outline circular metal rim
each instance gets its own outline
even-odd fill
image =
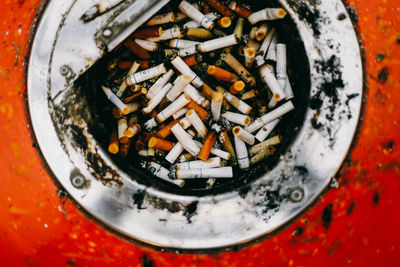
[[[310,64],[311,82],[311,95],[316,94],[321,77],[316,71],[316,62],[328,59],[333,53],[340,60],[345,88],[338,97],[343,102],[347,101],[346,96],[352,95],[356,96],[346,107],[353,117],[346,119],[335,117],[335,143],[332,147],[328,133],[312,128],[311,121],[315,115],[315,110],[307,109],[305,123],[290,150],[270,173],[254,182],[246,195],[236,191],[214,196],[196,197],[174,195],[143,186],[133,181],[124,173],[119,173],[124,184],[120,187],[105,186],[92,176],[83,162],[81,153],[61,142],[51,117],[48,102],[48,87],[52,69],[50,64],[53,50],[54,39],[62,30],[55,21],[64,22],[62,14],[67,13],[76,1],[69,0],[62,3],[58,1],[50,1],[42,17],[35,36],[28,68],[28,101],[32,124],[39,146],[51,171],[65,189],[79,205],[104,224],[127,236],[145,243],[160,247],[201,250],[231,246],[248,242],[259,238],[276,230],[299,214],[321,194],[340,167],[347,153],[355,133],[361,108],[363,83],[360,51],[354,29],[345,7],[341,1],[323,1],[314,7],[331,21],[329,23],[319,22],[320,34],[317,41],[311,25],[297,15],[293,1],[280,1],[294,21],[304,42]],[[262,208],[269,200],[265,198],[266,191],[272,190],[271,181],[279,180],[282,176],[289,177],[293,183],[293,187],[298,186],[300,174],[295,171],[297,166],[306,166],[307,184],[302,184],[304,191],[304,198],[300,201],[286,204],[284,209],[264,213]],[[161,199],[167,203],[177,205],[177,210],[172,212],[164,207],[158,207],[149,201],[145,201],[146,208],[136,206],[131,197],[139,192],[146,192],[146,199]],[[76,189],[71,183],[71,175],[77,168],[91,185]],[[112,169],[118,169],[105,152],[99,149],[99,154]],[[338,42],[334,50],[328,47],[327,42]],[[321,109],[323,114],[330,104],[324,102]],[[344,19],[337,19],[339,14],[346,14]],[[301,4],[308,6],[307,1],[295,1]],[[92,146],[99,146],[94,139]]]

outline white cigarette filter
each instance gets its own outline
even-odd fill
[[[183,187],[186,181],[178,179],[173,179],[169,178],[169,175],[170,171],[156,162],[150,161],[147,165],[147,170],[154,175],[166,181],[176,185],[180,187]]]
[[[250,162],[246,146],[245,142],[235,135],[234,136],[235,149],[238,163],[240,169],[245,169],[249,168],[250,164]]]
[[[268,146],[253,156],[251,157],[250,162],[251,164],[255,164],[266,158],[271,155],[275,152],[275,148],[270,146]]]
[[[190,98],[187,95],[183,94],[179,97],[173,102],[163,110],[159,113],[157,114],[156,119],[159,123],[160,123],[172,116],[172,114],[179,110],[185,106],[190,102]]]
[[[273,94],[273,98],[274,98],[278,101],[285,99],[286,95],[283,89],[278,82],[275,76],[273,67],[267,64],[262,66],[259,70],[260,75],[261,77],[268,86],[271,91]]]
[[[285,88],[286,99],[288,100],[294,97],[294,95],[290,81],[288,77],[288,75],[286,75],[286,79]]]
[[[201,95],[197,89],[192,86],[193,85],[188,84],[184,89],[184,93],[190,97],[193,101],[205,108],[209,106],[210,104],[210,103],[206,98]]]
[[[199,169],[181,170],[177,170],[176,173],[176,177],[179,179],[185,179],[206,178],[233,178],[233,170],[231,166],[227,167],[214,168],[206,169]]]
[[[276,47],[277,58],[276,65],[276,72],[277,80],[280,86],[283,90],[286,86],[287,66],[286,48],[285,44],[278,43]]]
[[[206,137],[208,132],[207,128],[203,122],[194,109],[190,109],[186,114],[186,116],[189,120],[198,133],[199,137],[204,138]]]
[[[179,118],[186,114],[188,110],[187,108],[183,108],[179,110],[172,115],[174,120]]]
[[[256,82],[256,80],[246,68],[234,57],[229,53],[226,53],[222,58],[224,62],[234,70],[242,79],[245,82],[251,86],[255,86]]]
[[[238,38],[235,34],[231,34],[231,35],[226,36],[207,41],[204,42],[196,45],[196,49],[199,51],[204,53],[231,46],[238,44],[240,42],[240,38]]]
[[[221,116],[227,119],[228,121],[245,126],[249,125],[250,123],[250,117],[239,113],[237,113],[226,111],[228,112],[223,113]]]
[[[276,31],[275,28],[269,28],[268,32],[265,37],[261,45],[258,50],[258,55],[256,58],[257,61],[258,59],[257,66],[258,66],[262,65],[265,57],[269,47],[272,41]]]
[[[277,59],[276,51],[276,47],[278,40],[278,35],[279,34],[275,33],[272,39],[270,44],[266,55],[266,59],[269,60],[276,61]]]
[[[128,114],[130,110],[129,110],[128,106],[121,101],[111,90],[111,89],[102,85],[101,87],[107,98],[116,106],[125,114]]]
[[[143,107],[143,112],[147,114],[151,113],[160,103],[165,96],[172,87],[172,85],[171,83],[167,83],[152,99],[148,102],[146,107],[144,109]]]
[[[128,124],[127,119],[126,117],[123,117],[119,119],[117,123],[118,125],[118,137],[120,140],[125,137],[125,133],[124,135],[126,129],[128,128]]]
[[[252,107],[251,107],[246,103],[230,93],[225,91],[223,94],[225,99],[233,106],[238,110],[246,115],[250,113],[252,109]]]
[[[214,155],[221,158],[225,160],[229,160],[231,156],[230,153],[227,152],[217,148],[213,147],[210,152],[210,154]],[[198,147],[202,147],[203,145],[202,143],[196,140],[194,140],[194,141]]]
[[[255,142],[255,137],[250,133],[244,129],[239,126],[235,126],[232,131],[234,135],[238,137],[245,142],[250,145],[253,145]]]
[[[153,52],[157,50],[158,50],[159,45],[158,43],[146,40],[139,39],[135,39],[135,42],[144,49],[148,51]]]
[[[171,64],[182,74],[190,77],[191,78],[191,82],[196,88],[201,87],[204,83],[197,75],[197,74],[193,72],[187,64],[183,61],[181,57],[177,56],[174,60],[171,61]]]
[[[280,144],[282,138],[280,137],[282,136],[276,135],[278,136],[274,136],[260,143],[253,146],[249,149],[249,154],[252,155],[256,154],[263,150],[265,148],[269,146]]]
[[[175,124],[171,129],[172,132],[178,141],[179,142],[181,143],[185,150],[194,156],[197,156],[200,151],[200,149],[193,140],[191,135],[184,130],[181,126],[180,124]]]
[[[202,13],[192,5],[186,1],[182,1],[179,5],[178,8],[185,14],[193,20],[205,28],[210,30],[214,27],[214,23],[212,19]]]
[[[255,137],[258,141],[263,142],[268,136],[276,126],[279,122],[281,120],[277,119],[263,126],[257,133]]]
[[[177,49],[185,48],[196,47],[194,46],[198,44],[201,42],[196,41],[180,39],[172,39],[171,41],[170,39],[169,46],[172,48],[179,48]]]
[[[254,40],[256,38],[256,34],[258,27],[252,27],[250,31],[249,36],[250,40]]]
[[[171,102],[173,102],[177,97],[181,95],[184,90],[185,87],[191,82],[191,78],[189,76],[181,75],[174,81],[174,84],[170,91],[167,93],[166,98]]]
[[[146,95],[146,98],[149,99],[153,98],[154,96],[158,94],[158,93],[168,82],[171,78],[173,76],[174,72],[173,70],[169,70],[169,71],[159,78],[149,89]]]
[[[149,20],[147,21],[145,25],[148,26],[152,26],[166,24],[172,22],[174,22],[176,17],[175,18],[175,14],[172,12],[167,12],[169,13],[160,14],[153,17]]]
[[[126,77],[126,84],[129,85],[137,84],[150,79],[161,75],[167,72],[167,71],[163,63],[151,68],[146,70],[140,71],[142,72],[137,72]]]
[[[182,29],[178,26],[174,26],[174,27],[164,30],[159,37],[153,37],[147,38],[148,41],[157,42],[168,40],[176,38],[181,38],[184,36],[182,32]]]
[[[245,63],[245,67],[247,68],[251,68],[254,62],[256,54],[256,50],[253,48],[247,47],[244,49]]]
[[[177,170],[181,170],[200,169],[205,169],[218,167],[222,166],[222,163],[221,158],[217,157],[212,157],[214,158],[209,158],[207,161],[197,160],[180,163],[175,164],[176,171]]]
[[[119,97],[121,97],[124,93],[127,87],[127,86],[125,79],[120,86],[120,87],[116,94]],[[138,61],[134,61],[134,62],[131,67],[127,75],[128,75],[132,74],[136,72],[140,66],[140,63]]]
[[[188,128],[192,125],[189,119],[186,116],[182,118],[179,122],[179,123],[183,129],[187,129]]]
[[[252,24],[254,24],[260,21],[271,20],[275,20],[284,18],[286,15],[287,14],[285,10],[281,8],[266,8],[261,10],[260,10],[251,14],[248,18],[248,21]]]
[[[212,115],[214,120],[219,120],[221,112],[221,109],[223,101],[223,94],[220,92],[216,92],[212,97],[211,109]]]
[[[184,150],[184,149],[181,143],[177,142],[174,146],[169,152],[166,156],[165,159],[172,164],[173,164]]]
[[[200,24],[193,20],[191,20],[189,21],[184,24],[183,23],[183,28],[200,28],[201,26]]]
[[[245,128],[248,132],[252,133],[257,130],[263,127],[264,125],[269,123],[279,118],[294,109],[294,104],[290,101],[289,101],[285,103],[257,119],[255,121]]]

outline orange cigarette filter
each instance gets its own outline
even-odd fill
[[[208,160],[211,150],[213,146],[216,141],[216,133],[214,132],[210,132],[207,136],[203,145],[197,157],[204,161]]]
[[[112,112],[112,113],[114,117],[114,118],[118,119],[122,117],[124,115],[122,111],[117,107],[113,107]]]
[[[216,92],[209,86],[207,84],[203,84],[202,90],[201,94],[209,100],[211,101],[213,96],[214,96]]]
[[[186,108],[190,110],[190,109],[194,109],[201,119],[202,121],[206,121],[208,117],[208,112],[203,108],[195,102],[192,99],[186,106]]]
[[[219,27],[223,28],[227,28],[231,26],[232,22],[232,20],[228,17],[224,17],[220,18],[217,22],[217,23],[219,26]]]
[[[118,64],[118,68],[124,70],[129,70],[132,66],[133,65],[133,61],[119,61]],[[140,64],[139,69],[148,69],[150,64],[149,60],[138,60],[138,61]]]
[[[236,157],[235,151],[232,144],[227,132],[225,131],[221,131],[219,135],[219,140],[220,142],[223,146],[226,151],[230,153],[232,158]]]
[[[171,128],[177,124],[178,122],[179,124],[180,119],[176,119],[168,124],[158,131],[156,135],[161,138],[164,139],[168,137],[171,133]]]
[[[133,139],[128,139],[130,140],[126,143],[121,143],[120,146],[119,150],[119,155],[123,158],[125,158],[128,154],[131,146],[132,140]]]
[[[141,91],[137,93],[123,99],[122,100],[123,103],[128,103],[143,95],[145,95],[147,93],[147,89],[145,88],[141,88]]]
[[[212,76],[220,80],[228,82],[234,82],[239,80],[239,77],[235,74],[221,68],[214,65],[210,65],[207,70],[207,73]]]
[[[136,31],[131,35],[135,38],[142,39],[146,39],[152,37],[158,37],[162,34],[163,30],[161,26],[156,26],[158,27],[152,27],[141,29]]]
[[[236,2],[235,3],[235,7],[234,5],[233,11],[237,13],[240,16],[244,18],[248,18],[252,13],[250,10],[241,5]]]
[[[134,54],[139,58],[145,60],[149,59],[150,58],[150,54],[143,48],[137,44],[137,43],[132,40],[128,39],[128,40],[124,42],[124,45]]]
[[[235,95],[236,94],[237,94],[242,91],[245,87],[245,83],[242,81],[238,81],[234,83],[233,83],[231,87],[230,88],[230,92]]]
[[[119,151],[119,141],[117,132],[112,132],[110,138],[110,142],[108,147],[108,151],[112,154],[117,154]]]
[[[141,131],[141,127],[140,124],[136,123],[135,124],[129,127],[125,130],[124,135],[128,137],[129,138],[131,138]]]
[[[191,66],[194,66],[198,64],[198,62],[196,56],[197,55],[191,55],[193,56],[186,57],[182,60],[190,67]]]
[[[159,150],[170,151],[174,146],[174,144],[172,142],[162,139],[155,137],[151,137],[149,141],[148,142],[148,147],[150,148],[161,149]]]
[[[204,1],[208,4],[224,16],[229,17],[231,17],[233,14],[232,10],[230,9],[225,5],[219,1],[217,0],[206,0]]]

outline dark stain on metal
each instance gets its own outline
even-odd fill
[[[196,213],[197,208],[198,204],[198,201],[195,201],[186,206],[185,210],[183,214],[186,218],[187,219],[187,223],[191,223],[192,222],[191,219]]]
[[[378,63],[379,62],[380,62],[384,60],[385,56],[383,53],[379,53],[376,58]]]
[[[249,186],[244,186],[239,189],[239,193],[240,197],[243,197],[241,198],[245,199],[248,193],[251,189],[251,187]]]
[[[350,16],[350,18],[352,21],[352,22],[356,24],[359,20],[358,14],[355,8],[350,5],[346,5],[346,7],[347,11]]]
[[[135,192],[132,197],[135,205],[137,205],[138,210],[139,209],[143,209],[142,206],[144,199],[146,195],[146,190],[140,190],[136,192]]]
[[[338,20],[341,21],[345,19],[346,19],[346,15],[344,13],[340,13],[337,17]]]
[[[76,264],[73,260],[67,260],[66,265],[73,266],[77,265]]]
[[[384,152],[388,152],[391,153],[393,152],[394,142],[393,140],[390,140],[382,144],[382,146],[384,150]]]
[[[380,202],[380,194],[379,192],[375,192],[372,199],[375,206],[376,205]]]
[[[155,265],[153,260],[150,256],[145,253],[144,252],[140,258],[142,262],[142,267],[154,267]]]
[[[377,76],[379,82],[384,83],[386,83],[389,75],[389,69],[387,67],[383,67],[379,72]]]
[[[298,236],[304,233],[304,228],[300,226],[298,226],[297,228],[296,226],[295,232],[294,230],[293,235]]]
[[[332,215],[333,205],[334,204],[330,203],[324,209],[322,213],[321,219],[322,217],[322,223],[323,227],[327,230],[329,230],[333,217]]]
[[[356,205],[356,201],[355,203],[354,201],[350,203],[346,211],[346,215],[348,215],[352,214]]]
[[[296,12],[300,20],[306,21],[309,24],[313,31],[315,37],[319,37],[321,33],[320,30],[320,25],[321,19],[320,15],[319,10],[310,7],[310,6],[303,2],[291,0],[287,2],[291,5],[291,6]]]

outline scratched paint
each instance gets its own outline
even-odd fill
[[[26,116],[24,99],[26,55],[31,35],[30,29],[35,20],[35,13],[41,4],[39,0],[8,0],[0,2],[0,7],[4,12],[0,26],[0,162],[1,166],[0,179],[0,252],[2,256],[2,264],[18,266],[31,265],[92,265],[103,266],[119,265],[132,266],[224,266],[257,266],[261,265],[288,266],[307,266],[324,264],[337,267],[350,262],[356,266],[391,265],[400,265],[400,231],[397,226],[399,215],[394,211],[400,204],[398,196],[400,172],[399,132],[400,114],[396,108],[400,99],[400,18],[396,1],[378,0],[374,1],[356,0],[349,1],[358,16],[358,26],[365,53],[365,61],[367,82],[365,112],[356,143],[338,179],[340,188],[330,190],[316,205],[289,227],[276,236],[237,252],[228,252],[210,255],[185,254],[179,255],[155,251],[125,241],[101,228],[97,223],[87,219],[56,186],[43,165],[30,136],[29,123]]]

